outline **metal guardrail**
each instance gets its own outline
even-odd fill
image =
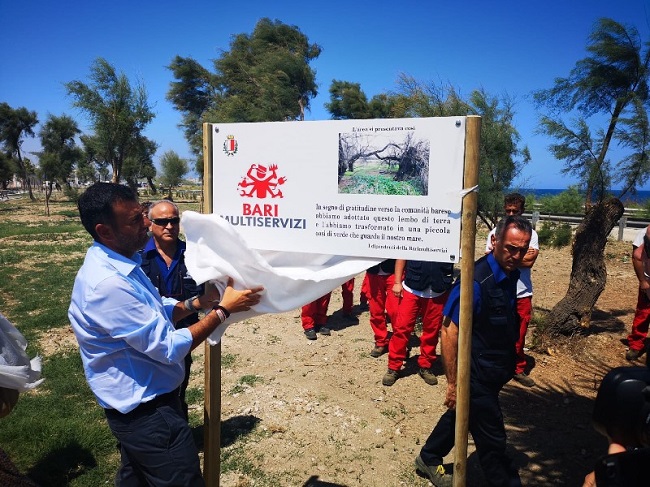
[[[577,225],[581,223],[584,218],[584,215],[561,215],[539,214],[537,220],[538,221],[564,222]],[[619,221],[619,226],[623,221],[626,227],[637,228],[644,228],[650,224],[650,220],[638,219],[634,219],[624,216]],[[524,216],[534,219],[535,214],[528,214],[524,213]]]
[[[537,211],[528,214],[524,213],[524,216],[531,219],[534,229],[540,221],[546,221],[562,223],[567,223],[576,226],[580,224],[584,218],[584,215],[556,215],[546,214],[544,215]],[[620,241],[624,239],[626,229],[642,229],[650,225],[650,221],[643,219],[631,219],[625,214],[617,223],[618,230],[616,239]]]

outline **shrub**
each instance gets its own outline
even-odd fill
[[[553,239],[553,231],[555,225],[547,221],[543,221],[541,227],[537,230],[538,236],[538,240],[540,245],[550,245]]]
[[[64,190],[64,194],[66,198],[72,202],[76,203],[80,197],[80,193],[78,189],[70,186],[65,185]]]
[[[569,224],[565,223],[559,225],[555,223],[547,221],[543,221],[540,230],[537,229],[539,245],[551,245],[555,247],[563,247],[570,244],[572,240],[572,229]]]
[[[557,227],[555,231],[553,242],[553,247],[562,247],[566,246],[570,244],[572,239],[572,230],[569,224],[564,223]]]
[[[541,211],[548,214],[580,214],[584,213],[584,196],[581,194],[576,186],[570,186],[568,189],[555,196],[545,196],[540,199],[540,203],[542,207]]]

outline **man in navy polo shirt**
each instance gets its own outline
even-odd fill
[[[474,270],[472,339],[471,344],[469,426],[486,481],[491,486],[520,487],[521,482],[517,471],[506,454],[506,437],[503,417],[498,398],[500,390],[514,375],[517,355],[515,346],[519,336],[519,319],[516,306],[518,270],[528,250],[532,233],[531,224],[522,216],[514,215],[503,219],[498,223],[492,240],[493,251],[476,261]],[[460,280],[457,281],[451,291],[443,312],[444,316],[441,337],[441,349],[447,382],[445,405],[448,409],[442,416],[428,438],[415,462],[416,468],[430,479],[436,487],[452,486],[452,477],[443,467],[443,458],[453,449],[455,438],[457,365],[460,299]]]
[[[187,270],[184,257],[186,246],[185,242],[179,238],[180,224],[179,210],[176,204],[166,199],[150,204],[148,215],[151,225],[150,229],[151,237],[142,251],[142,269],[158,290],[161,296],[174,298],[180,301],[187,301],[189,309],[193,300],[204,293],[204,286],[196,284]],[[192,361],[191,352],[185,356],[185,377],[180,389],[180,396],[186,420],[189,420],[188,413],[188,406],[185,399],[186,390],[188,386]],[[199,321],[198,310],[191,308],[192,314],[175,323],[176,329],[185,328]]]

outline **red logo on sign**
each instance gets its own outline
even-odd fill
[[[249,197],[266,198],[270,195],[273,198],[283,198],[282,192],[278,187],[286,182],[288,178],[277,176],[277,170],[278,166],[274,164],[270,165],[268,168],[264,165],[252,164],[246,175],[238,185],[238,189],[240,192],[240,196]]]

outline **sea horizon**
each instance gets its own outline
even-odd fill
[[[570,189],[568,188],[525,188],[511,189],[508,191],[515,191],[527,196],[532,194],[537,198],[548,196],[555,196]],[[633,203],[642,205],[643,204],[650,200],[650,190],[638,190],[634,195],[627,193],[620,199],[624,204]],[[620,191],[620,189],[610,189],[609,192],[613,195],[617,195]]]

